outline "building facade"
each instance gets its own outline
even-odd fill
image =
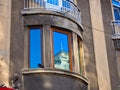
[[[115,41],[117,40],[113,32],[116,28],[114,24],[114,10],[116,10],[116,6],[114,6],[114,2],[120,2],[116,0],[114,1],[108,0],[1,0],[0,3],[0,55],[0,84],[4,84],[9,87],[15,87],[20,89],[18,90],[120,90],[119,63],[118,64],[119,58],[115,56],[118,55],[119,50],[115,48],[116,43]],[[14,79],[18,76],[19,80]],[[120,16],[116,16],[115,19]]]
[[[119,52],[120,48],[120,36],[119,38],[120,34],[119,32],[120,30],[120,1],[115,0],[117,1],[113,0],[112,2],[113,6],[113,13],[114,11],[113,16],[114,16],[113,19],[112,23],[113,29],[112,36],[114,44],[116,50],[117,64],[119,75],[120,78],[120,50]]]

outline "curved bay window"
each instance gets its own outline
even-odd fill
[[[81,37],[78,37],[76,33],[68,31],[68,30],[63,29],[51,28],[43,27],[43,29],[39,28],[30,28],[29,33],[29,41],[28,45],[29,47],[28,49],[29,53],[28,57],[29,61],[28,66],[30,69],[45,68],[50,68],[52,67],[54,69],[65,70],[74,72],[79,73],[82,75],[84,74],[83,61],[83,49],[82,42],[80,38]]]
[[[71,50],[71,39],[70,41],[71,36],[70,32],[68,32],[57,30],[53,30],[53,53],[54,57],[53,55],[54,59],[54,62],[53,60],[54,64],[54,68],[66,70],[72,71],[72,65]]]

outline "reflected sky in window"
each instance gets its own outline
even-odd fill
[[[39,29],[30,29],[30,68],[39,68],[40,64],[42,63],[41,56],[42,56],[41,53],[41,30]]]
[[[68,35],[66,34],[61,33],[57,32],[53,32],[53,36],[54,40],[53,38],[54,42],[54,55],[55,55],[62,50],[66,52],[68,52]]]
[[[69,60],[69,55],[68,51],[69,53],[68,42],[68,35],[66,34],[61,33],[57,32],[53,32],[53,36],[54,48],[54,67],[57,68],[67,70],[71,69],[70,68],[69,65],[70,67]]]

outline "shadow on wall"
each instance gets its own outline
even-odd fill
[[[97,76],[96,67],[95,58],[93,41],[91,28],[87,27],[84,27],[85,29],[83,34],[84,40],[83,39],[84,43],[83,41],[84,45],[84,58],[85,70],[85,74],[89,81],[90,85],[90,89],[95,90],[99,89],[98,88]]]

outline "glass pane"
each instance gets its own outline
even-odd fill
[[[70,8],[70,4],[69,0],[62,0],[62,6],[68,8]]]
[[[41,30],[39,29],[31,29],[30,32],[30,68],[37,68],[41,67],[42,62],[41,57]]]
[[[59,5],[59,1],[57,0],[47,0],[47,4],[48,3],[55,5]]]
[[[70,70],[69,54],[68,41],[68,35],[66,34],[61,33],[57,32],[53,32],[53,36],[54,46],[54,67],[57,68],[66,70]]]
[[[34,0],[34,2],[37,8],[37,4],[39,6],[43,6],[44,4],[44,0]]]
[[[83,75],[84,73],[83,60],[84,62],[83,53],[84,53],[83,50],[83,46],[82,42],[78,37],[78,52],[79,56],[78,54],[79,62],[80,74]]]
[[[83,54],[79,51],[81,51],[80,48],[81,50],[80,40],[78,40],[78,54],[79,62],[80,74],[82,74],[82,62],[81,57],[82,59],[81,54]]]
[[[120,13],[119,8],[114,8],[114,10],[115,20],[120,20]]]

